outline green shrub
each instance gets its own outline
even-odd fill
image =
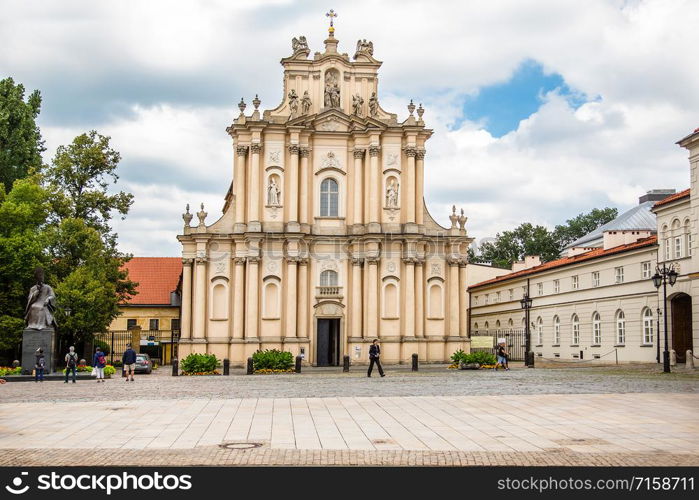
[[[477,363],[481,365],[494,365],[496,362],[496,358],[494,354],[487,352],[479,351],[478,351],[467,354],[465,357],[464,363]]]
[[[180,363],[180,367],[184,373],[200,373],[213,372],[218,367],[219,362],[214,354],[201,354],[193,353],[184,358]]]
[[[281,351],[274,349],[269,350],[258,351],[253,354],[253,366],[255,371],[260,370],[290,370],[294,365],[294,359],[291,352]]]
[[[454,364],[458,364],[459,362],[464,361],[467,355],[462,349],[459,349],[459,350],[452,354],[450,359],[451,359]]]
[[[0,367],[0,378],[1,376],[12,375],[17,375],[21,374],[21,367],[11,368],[13,367]]]
[[[104,369],[104,375],[108,377],[115,374],[116,373],[116,369],[111,365],[106,365]]]

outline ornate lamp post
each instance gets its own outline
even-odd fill
[[[656,328],[657,333],[656,340],[655,339],[656,347],[656,362],[660,364],[660,344],[659,340],[660,330],[660,319],[662,315],[662,311],[660,307],[657,307],[657,330]]]
[[[668,267],[664,262],[662,268],[656,265],[656,272],[651,278],[657,290],[662,284],[663,288],[663,308],[664,330],[664,336],[663,371],[666,373],[670,373],[670,358],[668,346],[667,304],[667,283],[669,282],[673,287],[677,279],[678,274],[674,269],[672,265]]]
[[[522,308],[525,312],[525,366],[532,368],[534,367],[534,356],[530,356],[531,344],[531,334],[529,316],[529,312],[532,305],[532,300],[529,295],[529,280],[527,280],[527,287],[524,293],[524,295],[520,302]]]

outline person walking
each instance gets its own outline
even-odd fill
[[[75,350],[74,346],[70,346],[68,352],[65,357],[66,366],[65,373],[65,383],[68,383],[69,375],[72,371],[72,382],[76,384],[76,374],[78,362],[78,356]]]
[[[96,372],[97,382],[104,382],[104,369],[106,365],[106,359],[103,352],[102,352],[100,347],[97,347],[95,354],[93,358],[93,366]]]
[[[122,357],[122,362],[125,375],[127,383],[129,380],[129,371],[130,373],[130,380],[134,382],[134,375],[136,363],[136,352],[132,348],[131,344],[129,343]]]
[[[44,378],[45,363],[45,359],[42,348],[38,348],[35,353],[35,382],[43,382]]]
[[[370,377],[375,363],[377,367],[380,375],[382,377],[386,376],[385,375],[380,362],[380,347],[378,343],[378,339],[374,339],[369,349],[369,356],[370,362],[368,370],[367,376]]]
[[[499,341],[496,351],[497,362],[494,369],[497,370],[497,366],[501,366],[507,371],[509,371],[508,360],[507,361],[508,353],[506,349],[504,340],[503,339],[500,343]]]

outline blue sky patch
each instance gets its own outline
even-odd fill
[[[482,122],[485,129],[495,137],[501,137],[511,131],[516,130],[520,121],[525,119],[538,110],[543,103],[544,95],[553,90],[558,89],[559,93],[566,98],[571,106],[576,109],[588,100],[585,95],[569,87],[562,76],[557,73],[546,74],[541,64],[534,60],[526,60],[520,64],[508,81],[481,88],[478,94],[472,97],[467,97],[463,107],[464,118],[473,121]],[[461,124],[457,122],[456,127]]]

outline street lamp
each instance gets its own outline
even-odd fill
[[[663,288],[663,306],[664,334],[663,371],[666,373],[670,373],[670,358],[668,346],[667,304],[667,282],[673,287],[676,282],[678,274],[674,269],[672,265],[667,266],[664,262],[662,268],[656,265],[656,272],[651,278],[656,289],[659,289],[662,284]]]
[[[662,315],[662,311],[660,307],[657,307],[657,328],[656,330],[657,332],[655,340],[656,346],[656,362],[660,364],[660,344],[659,340],[660,330],[660,319]]]
[[[530,356],[531,344],[531,332],[529,323],[529,311],[532,306],[532,300],[529,295],[529,280],[527,280],[527,287],[520,302],[522,308],[525,312],[525,361],[525,366],[533,368],[534,366],[534,355]]]

